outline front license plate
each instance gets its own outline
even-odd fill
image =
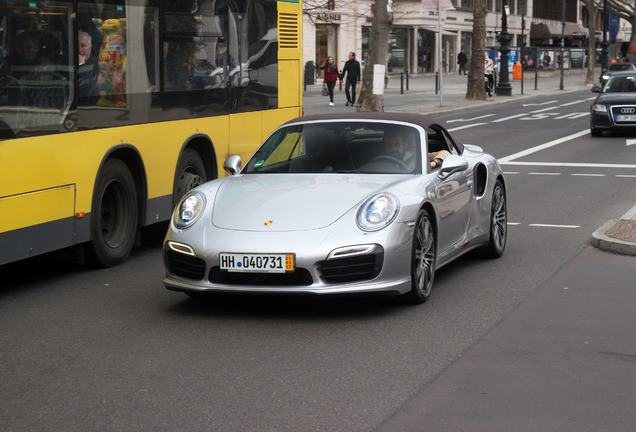
[[[278,273],[293,272],[295,269],[295,254],[249,254],[227,253],[221,253],[219,257],[221,270],[231,272],[248,272],[271,273]]]
[[[615,117],[615,121],[618,122],[632,122],[636,121],[636,115],[616,115]]]

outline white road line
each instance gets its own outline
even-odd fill
[[[572,113],[566,114],[562,116],[555,117],[555,119],[561,119],[568,118],[573,119],[582,117],[589,116],[589,112],[584,112],[580,113]]]
[[[615,177],[626,178],[636,178],[636,175],[615,175]]]
[[[607,175],[605,174],[601,174],[583,173],[572,173],[571,176],[575,176],[594,177],[604,177]]]
[[[551,107],[550,107],[538,110],[531,111],[530,113],[540,113],[546,111],[552,110],[560,107],[558,106],[553,106]]]
[[[553,176],[557,176],[561,175],[561,173],[543,172],[530,172],[527,174],[532,175],[542,175]]]
[[[519,114],[503,118],[491,121],[493,122],[491,123],[501,122],[516,118],[521,117],[527,115],[527,113],[521,113],[523,114]]]
[[[636,165],[624,164],[604,164],[582,163],[571,163],[549,162],[527,162],[499,160],[500,165],[532,166],[555,167],[573,167],[596,168],[621,168],[636,169]]]
[[[530,224],[527,226],[538,227],[557,228],[563,228],[574,229],[579,228],[582,226],[576,225],[564,225],[546,224]]]
[[[587,101],[595,99],[595,96],[594,98],[590,98],[581,100],[575,101],[569,103],[561,104],[560,107],[564,107],[574,105],[580,103],[587,102]]]
[[[544,105],[552,103],[558,102],[558,100],[552,100],[550,101],[549,101],[541,103],[533,103],[523,104],[521,105],[525,107],[528,106],[537,106]]]
[[[466,125],[450,129],[447,130],[450,132],[469,128],[484,125],[488,123],[476,123],[474,124]]]
[[[521,223],[511,222],[507,222],[507,225],[516,225],[514,226],[518,225],[521,225]]]
[[[507,163],[519,158],[562,143],[585,135],[589,134],[589,129],[584,130],[579,132],[538,146],[525,150],[503,158],[499,159],[499,163]]]
[[[504,175],[517,175],[521,173],[519,172],[505,172],[504,170]]]
[[[445,123],[464,122],[473,121],[478,120],[484,118],[495,116],[497,114],[487,114],[485,115],[484,115],[476,117],[469,119],[459,119],[449,120]]]

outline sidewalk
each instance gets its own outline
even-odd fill
[[[591,98],[591,86],[585,85],[585,71],[581,70],[577,74],[563,74],[563,90],[560,90],[561,82],[560,72],[545,73],[525,72],[523,82],[523,94],[521,94],[521,80],[514,80],[510,73],[510,82],[512,89],[512,96],[494,96],[482,101],[465,100],[468,76],[453,73],[445,74],[442,78],[442,88],[436,94],[435,87],[436,78],[434,74],[428,74],[409,76],[407,89],[406,77],[391,74],[384,95],[384,111],[389,112],[404,112],[426,114],[435,114],[452,111],[517,101],[521,98],[528,98],[565,92],[588,90]],[[591,243],[598,248],[615,253],[636,256],[636,205],[630,212],[616,220],[610,220],[596,231],[592,236]],[[323,81],[318,79],[314,85],[308,85],[303,93],[303,104],[306,115],[335,112],[350,113],[356,112],[356,107],[345,107],[346,97],[343,82],[342,89],[337,83],[334,92],[335,107],[329,107],[329,98],[321,95]],[[599,77],[600,70],[596,70],[594,76]]]
[[[494,95],[484,101],[469,101],[465,99],[467,88],[468,76],[455,73],[443,74],[441,88],[436,92],[436,78],[435,74],[409,75],[407,91],[407,76],[389,75],[389,81],[384,91],[384,112],[406,112],[428,114],[444,112],[471,107],[475,107],[492,104],[505,103],[520,98],[529,98],[540,95],[553,94],[557,91],[591,90],[590,86],[585,85],[585,74],[563,75],[564,89],[560,90],[561,74],[553,73],[545,73],[525,72],[523,82],[523,94],[521,94],[521,80],[513,80],[510,74],[510,82],[512,89],[512,96],[500,96]],[[321,96],[322,86],[322,80],[318,79],[313,85],[307,85],[303,95],[303,103],[306,115],[334,112],[354,112],[356,107],[345,107],[346,99],[344,82],[341,87],[337,82],[334,92],[334,101],[337,106],[329,107],[329,97]]]

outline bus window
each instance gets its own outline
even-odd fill
[[[66,122],[72,115],[71,109],[73,98],[74,69],[71,63],[72,41],[65,30],[72,25],[72,3],[59,1],[40,6],[36,2],[23,3],[22,7],[4,8],[0,11],[0,20],[5,26],[2,50],[7,54],[7,59],[0,82],[0,116],[3,122],[0,126],[9,136],[31,135],[51,131],[67,130],[72,123]]]

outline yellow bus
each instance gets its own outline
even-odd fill
[[[222,163],[228,155],[237,154],[245,160],[273,129],[290,118],[302,115],[302,68],[301,63],[302,1],[250,0],[54,0],[48,1],[0,0],[0,265],[60,249],[77,246],[88,262],[107,267],[123,262],[139,239],[141,227],[168,220],[179,196],[197,185],[223,175]]]

